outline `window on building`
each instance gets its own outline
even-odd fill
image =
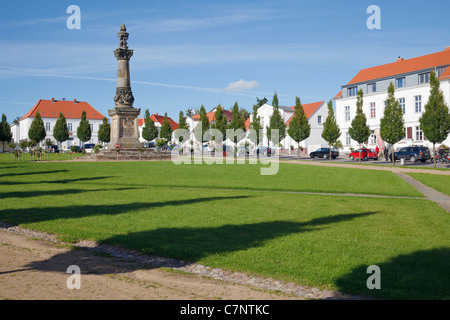
[[[92,124],[90,124],[90,127],[91,133],[94,132],[94,125]]]
[[[448,66],[444,66],[442,67],[437,67],[436,70],[436,75],[438,78],[447,70]]]
[[[406,109],[405,98],[399,98],[398,101],[400,105],[400,106],[402,109],[403,114],[407,113],[406,112]]]
[[[319,125],[322,124],[322,117],[320,114],[317,119],[318,119],[318,123]]]
[[[68,131],[70,132],[74,131],[72,129],[72,123],[68,123]]]
[[[396,81],[396,86],[397,88],[401,88],[405,87],[406,81],[404,80],[407,80],[403,77],[401,78],[397,78]]]
[[[345,121],[350,121],[350,106],[346,106],[345,109]]]
[[[370,108],[371,118],[375,118],[376,116],[376,105],[373,101],[373,103],[370,103]]]
[[[424,84],[429,83],[429,79],[430,73],[422,73],[424,74],[419,74],[419,84]]]
[[[422,103],[421,96],[415,96],[415,112],[418,113],[422,112]]]
[[[377,144],[377,138],[375,134],[373,132],[370,137],[370,144]]]
[[[350,132],[346,132],[346,138],[345,142],[346,140],[346,145],[351,145],[351,137],[349,133]]]
[[[372,83],[368,84],[368,91],[369,95],[371,93],[375,93],[376,91],[376,83]]]
[[[45,125],[46,131],[50,131],[51,129],[51,124],[48,122],[46,122]]]
[[[348,96],[356,96],[357,94],[357,87],[350,87],[352,88],[348,88]]]
[[[423,141],[423,132],[420,128],[420,126],[416,126],[415,129],[416,137],[416,141]]]

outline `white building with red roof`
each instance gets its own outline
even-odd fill
[[[366,143],[367,147],[374,148],[378,145],[382,150],[385,144],[379,136],[380,120],[384,115],[385,102],[388,96],[387,89],[391,82],[395,87],[395,96],[403,108],[405,127],[405,134],[404,139],[395,145],[395,149],[412,145],[419,145],[432,146],[421,131],[419,120],[424,110],[430,95],[430,72],[434,70],[440,81],[440,87],[443,92],[447,106],[450,106],[450,53],[450,46],[443,51],[409,59],[398,58],[395,62],[361,70],[350,82],[342,86],[340,92],[335,96],[336,118],[342,132],[341,141],[345,150],[360,148],[357,142],[352,140],[349,134],[349,128],[356,113],[357,94],[360,89],[364,91],[363,104],[363,110],[366,116],[372,135]],[[442,143],[450,144],[450,139],[448,138]]]
[[[302,104],[302,106],[311,126],[311,133],[309,138],[300,143],[300,146],[305,149],[305,152],[311,152],[323,146],[327,146],[327,142],[322,138],[323,126],[328,114],[327,104],[323,101],[305,104]],[[267,136],[267,128],[270,124],[270,119],[273,114],[274,106],[267,104],[265,104],[258,109],[258,115],[260,119],[264,135],[259,145],[277,147],[272,145],[272,142],[269,142]],[[295,106],[289,107],[279,106],[279,110],[283,119],[284,119],[287,129],[294,116],[295,110]],[[279,142],[284,147],[282,148],[288,149],[292,146],[297,149],[297,143],[287,134],[285,139]],[[250,127],[250,125],[253,120],[253,116],[252,114],[248,120],[247,118],[246,125],[247,131]]]
[[[150,115],[150,119],[154,122],[156,127],[158,130],[158,135],[159,135],[162,125],[164,121],[164,116],[162,116],[157,113]],[[142,137],[142,132],[145,125],[145,116],[143,117],[138,119],[138,126],[140,137],[140,141],[144,143],[145,142],[146,142]],[[172,129],[174,131],[179,128],[178,127],[178,123],[175,122],[172,118],[168,117],[167,118]]]
[[[61,111],[66,118],[69,132],[69,140],[63,143],[62,146],[63,150],[73,145],[81,146],[81,142],[77,136],[77,129],[81,120],[82,111],[86,111],[86,117],[91,126],[92,136],[90,141],[85,142],[85,144],[94,144],[98,143],[98,134],[99,128],[105,117],[88,103],[75,100],[71,101],[53,99],[49,100],[41,100],[24,116],[20,119],[18,128],[15,128],[14,133],[14,142],[17,143],[24,140],[28,140],[28,132],[32,122],[37,112],[39,112],[44,124],[47,134],[46,139],[52,140],[56,146],[56,141],[53,136],[53,129],[58,119]]]

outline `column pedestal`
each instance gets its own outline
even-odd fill
[[[132,107],[128,108],[116,108],[112,110],[109,110],[109,115],[111,118],[111,140],[109,144],[111,146],[109,149],[113,148],[116,145],[120,145],[124,149],[137,149],[142,148],[142,144],[139,140],[138,117],[140,113],[140,109],[136,109]]]

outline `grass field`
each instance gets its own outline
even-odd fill
[[[410,176],[426,185],[435,189],[445,194],[450,196],[450,176],[444,175],[437,175],[418,173],[408,173]]]
[[[393,299],[450,299],[450,283],[447,270],[450,264],[450,215],[429,200],[416,199],[422,195],[391,172],[344,168],[331,168],[281,163],[279,173],[274,176],[260,176],[259,165],[175,165],[170,162],[133,162],[87,163],[69,162],[47,163],[13,163],[3,154],[0,160],[0,220],[29,228],[56,234],[64,241],[74,242],[83,238],[134,249],[152,255],[171,257],[236,271],[246,272],[323,288],[330,288],[347,293]],[[371,291],[366,288],[367,275],[366,270],[369,265],[378,265],[381,269],[382,289]],[[344,196],[343,193],[367,194],[410,197],[404,198]],[[338,193],[342,195],[326,195],[304,194],[298,192]]]

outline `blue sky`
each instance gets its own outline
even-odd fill
[[[1,43],[0,58],[0,112],[5,113],[10,123],[17,117],[22,116],[40,99],[61,99],[86,101],[106,116],[114,106],[117,66],[113,53],[119,44],[117,34],[121,24],[126,24],[130,34],[129,47],[135,51],[130,64],[135,107],[161,114],[166,112],[177,122],[179,111],[204,105],[208,111],[220,104],[229,110],[237,100],[239,106],[250,111],[257,98],[267,97],[270,103],[274,92],[278,94],[280,105],[293,106],[297,95],[305,103],[332,99],[340,91],[340,86],[348,83],[360,69],[392,62],[399,56],[405,59],[444,50],[450,43],[449,0],[427,1],[319,1],[233,1],[137,1],[80,1],[5,1],[0,12]],[[365,24],[370,15],[365,12],[370,5],[378,5],[381,10],[381,30],[369,30]],[[65,23],[70,16],[66,11],[71,4],[81,8],[81,30],[69,30]]]

